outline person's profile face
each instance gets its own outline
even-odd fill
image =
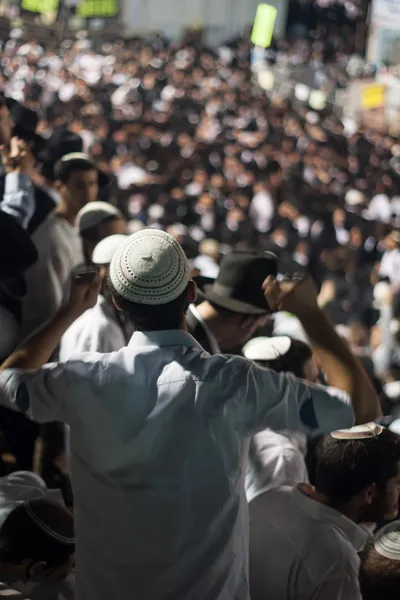
[[[67,201],[73,204],[78,210],[90,202],[95,202],[98,198],[99,188],[98,173],[94,168],[88,171],[75,171],[71,173],[66,183],[61,186],[61,192],[63,196],[66,196]]]
[[[394,519],[398,516],[399,508],[400,468],[400,463],[398,463],[397,474],[387,482],[384,488],[376,487],[375,496],[370,505],[365,506],[362,511],[361,520],[368,522],[375,522],[390,521]]]

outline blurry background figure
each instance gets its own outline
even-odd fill
[[[127,224],[125,219],[121,212],[115,207],[105,202],[97,201],[87,203],[78,213],[76,219],[76,226],[83,241],[84,251],[86,262],[91,263],[93,252],[97,244],[107,237],[114,235],[125,235],[127,232]]]
[[[220,253],[218,241],[211,239],[206,239],[199,244],[199,256],[195,258],[192,262],[193,267],[199,271],[199,275],[212,279],[214,279],[218,276],[219,270],[219,263]]]

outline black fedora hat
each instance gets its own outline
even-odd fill
[[[17,137],[25,141],[34,142],[34,150],[36,154],[41,152],[45,146],[46,140],[35,132],[39,123],[39,116],[35,111],[21,104],[12,98],[5,97],[5,102],[9,110],[10,116],[14,124],[12,135]]]
[[[83,141],[80,136],[63,127],[54,131],[54,132],[48,140],[45,147],[38,157],[43,164],[45,176],[49,179],[54,179],[54,167],[59,160],[65,155],[73,153],[83,152]]]
[[[270,275],[277,276],[277,256],[271,252],[260,253],[235,251],[223,257],[221,262],[219,275],[213,284],[206,284],[201,291],[204,298],[217,306],[235,313],[246,315],[261,315],[270,313],[264,294],[262,286],[266,278]]]
[[[0,210],[0,279],[8,278],[6,279],[16,278],[30,267],[37,261],[38,255],[36,248],[29,234],[19,224],[15,218],[2,210]]]

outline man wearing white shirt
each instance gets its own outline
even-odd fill
[[[176,600],[248,600],[247,557],[247,503],[244,495],[242,474],[243,454],[247,438],[265,427],[322,432],[354,422],[349,395],[331,395],[321,389],[259,367],[239,357],[209,356],[186,331],[185,316],[188,304],[196,301],[196,286],[190,279],[190,265],[182,249],[173,237],[159,230],[145,229],[129,237],[115,253],[110,266],[110,280],[114,301],[129,319],[136,330],[127,347],[110,354],[82,354],[64,363],[46,364],[66,329],[86,310],[96,305],[98,282],[74,281],[69,302],[50,323],[28,340],[4,363],[0,383],[6,394],[0,400],[38,421],[61,421],[70,425],[76,537],[76,600],[131,600],[133,594],[153,600],[169,598]],[[308,333],[334,359],[332,383],[352,395],[352,405],[361,418],[378,414],[375,392],[346,345],[339,340],[317,305],[317,294],[309,281],[283,287],[272,278],[264,282],[264,295],[271,307],[277,302],[285,309],[297,313]]]
[[[65,361],[75,354],[83,352],[94,352],[107,353],[117,351],[124,347],[127,342],[125,330],[122,321],[117,312],[108,289],[107,282],[109,265],[116,250],[127,239],[126,235],[116,234],[108,237],[97,244],[92,256],[92,262],[98,268],[101,284],[101,292],[95,306],[87,311],[72,324],[62,337],[60,347],[60,360]]]
[[[384,253],[381,262],[379,272],[380,277],[388,277],[394,291],[397,292],[400,290],[400,233],[397,231],[393,231],[385,238],[384,243],[386,251]]]
[[[261,493],[250,504],[250,587],[252,600],[263,600],[267,598],[284,600],[361,600],[359,585],[359,553],[367,542],[368,534],[359,524],[365,522],[371,523],[394,519],[398,512],[398,491],[400,479],[400,437],[376,424],[371,423],[348,430],[335,432],[323,439],[318,448],[316,487],[301,484],[294,488],[282,487]]]
[[[258,232],[262,233],[266,233],[271,229],[272,223],[275,213],[275,208],[274,193],[281,184],[283,176],[281,167],[277,161],[272,161],[266,166],[265,179],[265,183],[261,184],[256,187],[257,192],[250,205],[249,214]]]

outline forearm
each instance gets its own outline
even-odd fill
[[[33,215],[35,210],[35,203],[34,188],[31,179],[24,173],[13,172],[6,175],[4,196],[1,205],[2,210],[13,216],[25,230],[28,226],[29,222]]]
[[[28,369],[38,369],[48,362],[56,349],[62,336],[74,320],[66,311],[61,310],[52,320],[32,335],[16,350],[10,356],[2,365],[1,369],[11,368]]]
[[[376,419],[381,415],[381,411],[378,397],[371,382],[360,363],[352,353],[346,342],[341,339],[335,331],[326,315],[318,308],[309,313],[298,316],[307,334],[315,347],[330,386],[343,390],[351,396],[356,424],[362,424]]]

